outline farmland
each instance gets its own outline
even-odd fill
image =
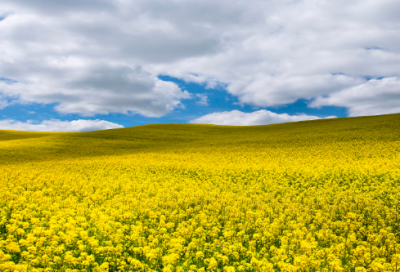
[[[161,124],[83,133],[45,133],[10,131],[0,131],[0,271],[359,271],[400,271],[400,114],[378,116],[321,120],[263,126],[241,127],[187,124]]]

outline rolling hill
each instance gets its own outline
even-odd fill
[[[13,131],[0,131],[0,271],[7,271],[223,271],[397,271],[400,267],[400,114],[308,121],[272,125],[244,127],[188,124],[160,124],[82,133],[44,133]]]

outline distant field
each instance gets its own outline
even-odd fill
[[[400,271],[400,114],[379,116],[322,120],[262,126],[240,127],[186,124],[162,124],[84,133],[43,133],[8,131],[0,131],[0,271],[303,271]]]

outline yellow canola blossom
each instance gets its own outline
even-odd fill
[[[0,271],[264,271],[400,271],[400,114],[371,117],[316,121],[256,127],[232,127],[180,124],[156,125],[87,133],[33,133],[0,131]]]

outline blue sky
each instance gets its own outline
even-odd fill
[[[230,125],[258,125],[325,118],[400,113],[400,2],[392,0],[319,1],[307,0],[292,1],[256,0],[250,4],[245,0],[193,1],[128,0],[70,1],[67,5],[61,1],[43,0],[39,1],[15,0],[3,4],[0,8],[0,119],[0,129],[52,131],[83,131],[133,126],[154,123],[200,123]]]
[[[175,110],[161,117],[145,117],[138,114],[115,114],[97,115],[85,120],[93,120],[100,119],[119,124],[126,127],[157,123],[187,123],[202,116],[216,112],[228,112],[234,110],[238,110],[242,112],[249,113],[263,109],[271,111],[279,114],[286,113],[290,115],[306,114],[323,118],[328,116],[345,117],[347,116],[346,108],[327,106],[319,108],[311,108],[307,106],[309,101],[302,99],[290,104],[272,107],[264,107],[264,108],[246,105],[241,105],[236,97],[226,92],[222,86],[217,88],[207,88],[205,84],[189,83],[179,79],[166,76],[160,76],[159,78],[165,81],[170,81],[175,83],[182,89],[186,90],[194,96],[193,99],[188,99],[183,102],[184,107]],[[65,121],[71,121],[83,118],[78,114],[65,114],[57,112],[54,108],[57,104],[40,104],[36,103],[20,104],[16,103],[4,108],[0,111],[1,115],[1,119],[8,119],[17,120],[21,122],[26,122],[30,120],[39,123],[45,120],[54,119]],[[201,104],[201,99],[195,96],[198,94],[207,97],[207,104]]]

